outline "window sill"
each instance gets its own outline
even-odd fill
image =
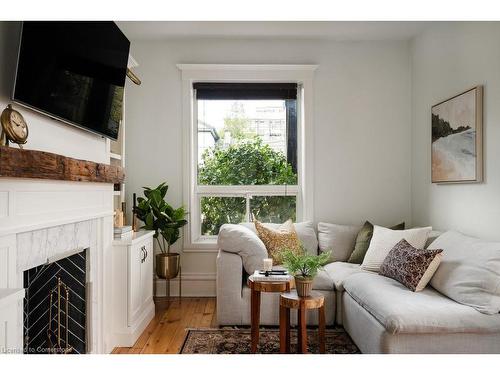
[[[218,252],[219,250],[216,239],[202,239],[197,241],[191,242],[187,241],[184,243],[183,252],[188,253],[207,253]]]

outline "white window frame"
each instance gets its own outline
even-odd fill
[[[318,65],[239,65],[217,64],[178,64],[177,68],[181,70],[182,88],[183,160],[183,201],[189,213],[188,219],[189,223],[184,229],[183,252],[211,252],[218,251],[215,236],[200,236],[193,228],[199,229],[201,225],[200,204],[200,196],[279,196],[290,195],[296,196],[297,221],[312,220],[313,215],[313,78]],[[297,186],[276,185],[254,186],[197,186],[196,180],[197,176],[197,128],[196,101],[193,88],[193,82],[288,82],[297,83],[299,87],[297,101],[297,162],[298,182]]]

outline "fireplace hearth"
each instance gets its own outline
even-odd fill
[[[87,352],[87,302],[86,298],[87,268],[87,251],[84,250],[70,256],[24,271],[24,286],[26,291],[24,303],[24,353],[31,354],[82,354]]]

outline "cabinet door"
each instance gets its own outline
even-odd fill
[[[143,301],[142,301],[141,278],[141,263],[144,256],[143,249],[144,243],[128,246],[128,321],[129,327],[137,319],[141,311]]]
[[[141,303],[142,303],[145,309],[153,297],[153,241],[149,239],[144,246],[145,246],[146,257],[141,265],[141,285],[142,299]]]
[[[19,354],[23,352],[23,342],[21,320],[19,313],[18,304],[22,304],[22,300],[20,301],[15,301],[7,305],[0,307],[0,353],[8,353]]]

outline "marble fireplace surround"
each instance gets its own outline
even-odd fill
[[[48,181],[25,179],[12,179],[0,178],[0,289],[22,289],[24,271],[40,265],[52,262],[83,250],[87,250],[87,353],[109,353],[114,347],[112,332],[111,305],[105,301],[110,301],[111,280],[111,246],[113,234],[113,184]],[[23,300],[17,302],[17,321],[6,323],[14,326],[20,342],[23,332]]]
[[[87,314],[89,318],[86,325],[87,339],[87,353],[99,347],[98,338],[102,329],[99,317],[102,313],[99,309],[100,304],[96,298],[99,294],[97,288],[99,278],[97,265],[99,256],[98,247],[97,229],[99,225],[99,219],[85,221],[58,226],[17,234],[17,272],[22,275],[25,271],[43,264],[47,264],[85,250],[87,254],[87,277],[86,284]]]

